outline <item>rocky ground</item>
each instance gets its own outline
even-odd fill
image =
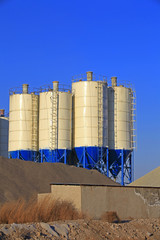
[[[141,240],[149,239],[154,240],[160,240],[160,220],[156,219],[141,219],[135,220],[125,221],[121,223],[110,223],[100,220],[85,220],[59,221],[50,223],[46,223],[40,222],[42,223],[22,224],[0,224],[0,240],[7,239],[15,240],[26,239],[31,239],[35,240],[44,239],[53,239],[57,240],[61,239],[76,240],[99,240],[103,239],[122,240],[128,240],[132,239]]]

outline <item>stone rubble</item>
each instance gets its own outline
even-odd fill
[[[109,223],[103,220],[98,220],[84,219],[86,220],[59,221],[47,223],[42,222],[38,223],[16,224],[17,223],[9,224],[0,224],[0,240],[14,240],[31,239],[35,240],[52,239],[58,240],[62,239],[67,240],[101,240],[105,239],[112,240],[129,240],[133,239],[138,240],[160,240],[160,219],[140,219],[130,220],[115,224],[116,223]]]

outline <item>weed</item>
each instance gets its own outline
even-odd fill
[[[77,210],[73,205],[72,203],[66,201],[54,200],[53,200],[48,197],[45,198],[39,202],[37,202],[37,199],[33,199],[28,202],[27,203],[24,199],[20,199],[17,201],[12,202],[3,204],[0,209],[0,224],[3,223],[16,223],[37,222],[49,222],[59,220],[74,220],[78,219],[83,218],[83,215],[79,212]]]

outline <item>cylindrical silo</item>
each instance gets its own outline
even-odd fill
[[[103,156],[105,153],[108,146],[108,93],[107,82],[99,79],[93,79],[93,72],[87,72],[87,79],[80,78],[73,80],[72,86],[73,102],[73,147],[77,157],[78,161],[78,165],[89,169],[94,168],[99,168],[103,160]]]
[[[9,154],[10,158],[18,158],[24,160],[26,160],[37,161],[38,149],[39,149],[38,142],[38,132],[39,118],[38,120],[39,112],[39,96],[34,93],[29,93],[28,90],[28,84],[23,84],[23,88],[22,91],[17,91],[11,92],[10,96],[10,100],[9,123]]]
[[[8,117],[5,117],[5,114],[3,109],[0,109],[0,156],[2,156],[8,158],[8,136],[9,126],[9,122]]]
[[[48,89],[40,93],[40,100],[39,123],[39,148],[41,155],[41,161],[54,162],[62,162],[66,163],[67,157],[71,150],[71,125],[72,103],[72,95],[70,91],[59,88],[59,84],[56,80],[53,83],[53,89]]]
[[[116,178],[119,173],[123,168],[128,158],[133,150],[132,145],[132,141],[133,129],[132,125],[133,121],[132,111],[133,111],[132,107],[133,99],[132,89],[123,85],[117,85],[117,78],[113,76],[112,80],[112,84],[113,85],[108,88],[108,136],[109,158],[109,166],[114,177]]]

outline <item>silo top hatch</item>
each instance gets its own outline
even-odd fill
[[[73,76],[72,78],[72,82],[87,81],[98,81],[107,82],[107,77],[102,75],[95,74],[91,71],[87,71],[86,73]]]
[[[20,94],[29,94],[33,93],[37,95],[39,94],[39,90],[36,88],[31,88],[30,89],[29,84],[25,84],[27,83],[23,84],[22,83],[21,87],[14,87],[9,89],[9,95]]]

